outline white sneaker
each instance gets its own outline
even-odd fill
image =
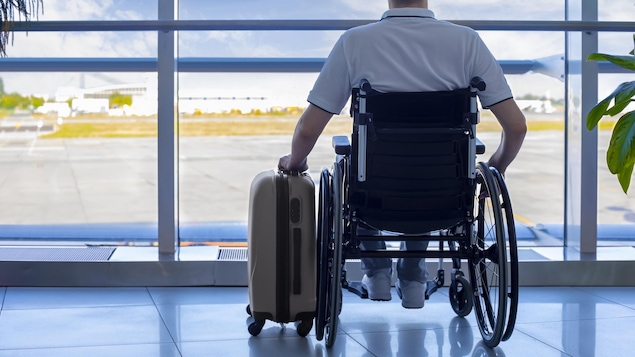
[[[392,296],[391,295],[391,275],[383,273],[378,273],[370,277],[364,274],[361,283],[363,288],[368,292],[368,296],[371,300],[378,301],[390,301]]]
[[[424,307],[425,297],[425,289],[426,285],[416,281],[407,281],[399,279],[396,283],[396,289],[398,294],[402,301],[402,307],[411,309],[420,308]]]

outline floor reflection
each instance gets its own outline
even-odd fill
[[[635,321],[635,287],[608,287],[586,288],[560,287],[522,287],[517,325],[512,337],[495,348],[489,348],[483,342],[473,313],[464,318],[457,317],[449,304],[446,290],[441,290],[428,301],[423,309],[413,310],[403,309],[397,296],[391,302],[377,303],[345,295],[337,338],[332,348],[326,348],[324,342],[315,340],[314,330],[305,339],[298,336],[292,323],[284,328],[269,321],[256,338],[247,331],[245,307],[248,299],[246,288],[197,287],[193,288],[44,288],[0,287],[0,356],[159,356],[163,357],[206,356],[353,356],[381,357],[440,356],[463,357],[540,356],[577,357],[630,356],[635,348],[635,341],[630,337]]]

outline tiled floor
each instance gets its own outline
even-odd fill
[[[276,324],[268,322],[258,338],[248,334],[245,308],[248,300],[246,288],[0,288],[0,356],[135,356],[353,356],[592,356],[631,356],[635,348],[635,288],[522,288],[517,326],[511,339],[492,349],[483,346],[473,313],[465,318],[456,317],[449,305],[446,288],[436,292],[421,310],[403,310],[395,293],[391,302],[370,302],[345,292],[343,308],[340,318],[340,332],[332,349],[328,349],[311,334],[305,338],[298,337],[292,324],[283,330]]]

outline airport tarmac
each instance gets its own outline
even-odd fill
[[[35,131],[0,132],[0,226],[91,224],[152,224],[157,221],[157,139],[148,138],[40,139]],[[218,222],[245,222],[247,218],[249,187],[252,179],[258,172],[275,168],[279,157],[289,151],[291,135],[272,136],[182,137],[179,141],[179,201],[180,223],[185,226]],[[508,170],[506,178],[517,219],[528,227],[563,223],[564,212],[564,133],[559,131],[536,131],[528,133],[523,147],[516,160]],[[610,133],[604,130],[600,135],[598,220],[600,224],[633,224],[635,220],[635,202],[622,192],[617,180],[606,168],[604,156]],[[323,136],[309,158],[310,174],[317,181],[321,167],[329,167],[334,159],[330,136]],[[484,133],[477,135],[487,146],[486,154],[478,159],[485,161],[498,145],[500,133]]]

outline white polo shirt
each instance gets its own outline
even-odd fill
[[[393,92],[444,91],[468,87],[471,79],[476,76],[483,78],[487,87],[485,91],[477,93],[484,108],[513,97],[511,91],[506,81],[501,67],[476,32],[470,28],[435,19],[432,10],[421,8],[399,8],[386,11],[379,22],[353,28],[345,32],[338,40],[325,63],[307,100],[319,108],[332,113],[340,113],[350,96],[352,87],[358,87],[361,79],[367,79],[375,89],[381,92]]]

